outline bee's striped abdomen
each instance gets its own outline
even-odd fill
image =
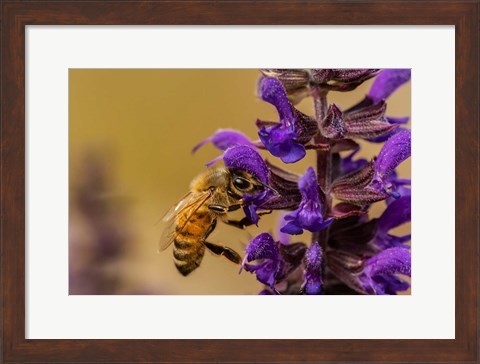
[[[205,246],[203,240],[206,233],[209,229],[212,223],[212,219],[209,214],[198,212],[191,217],[189,221],[185,224],[186,215],[182,215],[178,217],[176,228],[177,230],[177,235],[174,240],[174,247],[173,252],[175,265],[181,274],[185,276],[189,274],[199,266],[203,258],[205,250]]]

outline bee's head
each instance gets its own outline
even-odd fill
[[[230,179],[227,192],[230,196],[236,199],[241,199],[244,194],[253,195],[263,191],[269,187],[264,184],[256,178],[251,174],[243,170],[239,169],[230,169]]]

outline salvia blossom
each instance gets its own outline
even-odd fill
[[[280,294],[396,294],[409,288],[410,284],[406,278],[411,272],[410,234],[398,236],[391,231],[411,220],[411,180],[398,177],[396,168],[411,155],[411,132],[404,127],[409,117],[386,116],[387,100],[397,89],[410,80],[410,69],[262,69],[256,92],[260,99],[275,106],[279,119],[274,121],[256,120],[259,140],[253,140],[237,130],[220,129],[194,147],[193,151],[210,142],[223,153],[207,165],[222,161],[227,167],[242,169],[250,173],[266,187],[260,192],[242,197],[245,216],[252,223],[261,226],[261,215],[276,210],[282,211],[277,239],[268,233],[262,233],[253,238],[246,248],[241,270],[255,274],[257,280],[266,287],[258,293],[263,295]],[[337,105],[326,103],[329,92],[350,92],[372,77],[373,82],[368,94],[352,107],[343,109]],[[296,163],[311,152],[317,155],[316,171],[311,165],[302,176],[265,159],[261,153],[267,153],[287,164]],[[368,159],[357,157],[362,145],[359,140],[383,144],[379,154]],[[315,106],[315,115],[306,115],[293,106],[306,97],[313,97]],[[369,211],[371,204],[382,203],[386,208],[378,218],[370,218]],[[305,230],[312,233],[311,244],[303,239],[297,239]]]
[[[293,163],[303,158],[306,154],[305,144],[317,133],[317,122],[312,118],[295,109],[289,100],[285,91],[280,81],[274,78],[262,78],[259,83],[258,91],[260,98],[276,107],[279,115],[279,123],[274,123],[257,120],[258,132],[259,138],[272,155],[279,157],[284,163]]]
[[[284,219],[289,222],[281,229],[281,232],[298,235],[303,233],[303,229],[313,232],[319,231],[325,229],[333,221],[333,217],[324,221],[322,214],[323,209],[321,205],[319,193],[319,187],[317,181],[317,177],[312,167],[309,167],[306,173],[299,181],[299,188],[302,196],[302,200],[298,208],[291,213],[286,215]]]

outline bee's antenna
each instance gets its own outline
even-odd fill
[[[279,192],[272,187],[268,185],[263,183],[264,182],[258,181],[261,185],[270,190],[276,195],[279,196],[280,194]]]

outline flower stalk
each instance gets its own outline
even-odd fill
[[[331,210],[332,199],[329,192],[332,175],[332,164],[331,145],[330,141],[319,132],[314,138],[314,144],[326,144],[330,147],[326,149],[321,149],[316,151],[318,184],[323,192],[324,199],[323,204],[323,209],[322,213],[325,219],[326,219]],[[320,129],[323,122],[327,115],[327,110],[328,106],[327,101],[327,90],[323,90],[319,87],[313,87],[311,93],[313,99],[315,112],[315,118]],[[318,242],[323,251],[325,251],[328,238],[328,228],[325,229],[312,234],[312,244]]]
[[[385,115],[387,98],[410,79],[410,70],[348,69],[262,69],[257,89],[259,98],[275,107],[278,113],[278,121],[256,120],[259,140],[250,140],[246,135],[234,130],[222,129],[198,144],[193,151],[210,142],[224,153],[206,165],[222,160],[227,168],[246,170],[266,188],[252,195],[243,194],[243,207],[246,219],[252,224],[260,225],[259,217],[274,210],[283,210],[277,240],[270,233],[263,233],[252,239],[246,250],[242,266],[267,287],[259,294],[393,294],[408,289],[409,283],[397,274],[410,276],[410,235],[396,236],[390,232],[394,228],[411,220],[410,179],[397,178],[396,167],[409,157],[411,152],[411,135],[409,130],[403,127],[409,117],[389,117]],[[363,100],[345,110],[326,101],[328,92],[350,92],[367,80],[375,77],[369,92]],[[267,152],[287,166],[304,158],[307,153],[315,153],[316,162],[300,176],[265,160],[258,151]],[[384,143],[378,156],[370,159],[358,158],[357,154],[361,149],[358,139],[373,143]],[[306,97],[313,97],[314,116],[303,113],[293,106]],[[368,216],[370,205],[381,202],[387,203],[383,214],[377,219]],[[300,239],[305,230],[313,233],[310,245]]]

